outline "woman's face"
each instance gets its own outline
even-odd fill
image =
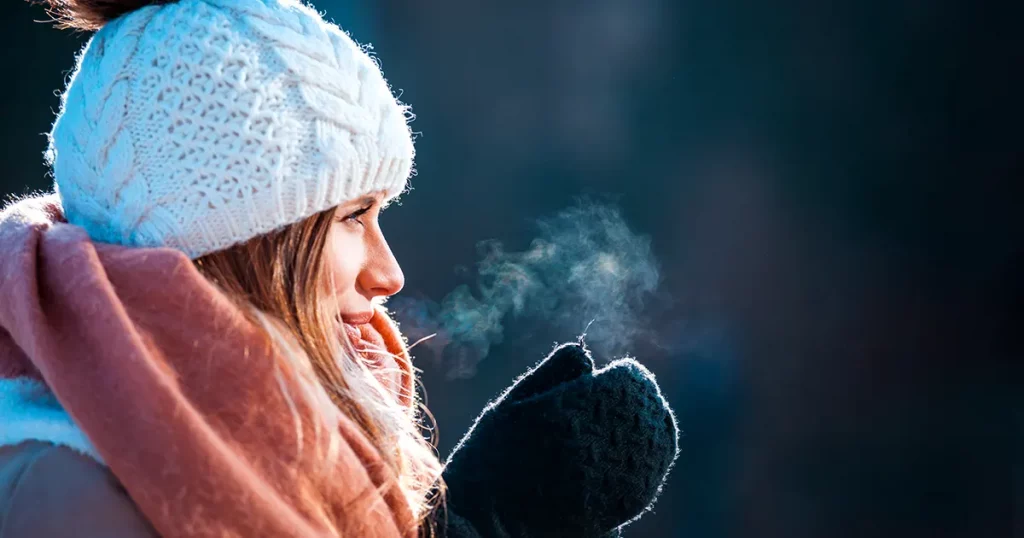
[[[378,220],[385,192],[380,191],[338,206],[335,211],[335,218],[328,235],[325,253],[326,275],[333,288],[328,300],[333,302],[341,313],[343,321],[352,325],[367,323],[373,315],[372,301],[377,297],[385,297],[398,293],[404,285],[404,276],[381,231]]]

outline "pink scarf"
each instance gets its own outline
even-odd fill
[[[200,275],[186,255],[171,249],[135,249],[91,242],[84,230],[63,222],[57,199],[53,196],[20,201],[0,214],[0,379],[35,379],[45,383],[157,531],[164,537],[335,537],[314,513],[325,506],[341,535],[374,538],[410,538],[416,535],[414,517],[398,486],[380,487],[395,477],[354,422],[341,414],[325,416],[298,397],[286,399],[280,385],[299,395],[298,381],[279,365],[268,342],[231,302]],[[410,407],[414,403],[411,366],[404,340],[381,307],[370,324],[347,330],[359,349],[382,347],[399,356],[399,374],[388,373],[387,381]],[[345,440],[335,465],[325,473],[321,456],[325,443],[315,443],[317,427],[338,428]],[[298,431],[293,419],[292,405],[301,417]],[[376,354],[366,354],[366,361],[378,361]],[[309,480],[313,490],[300,486]]]

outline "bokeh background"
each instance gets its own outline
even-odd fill
[[[534,2],[321,0],[315,4],[362,43],[372,43],[394,88],[414,109],[418,156],[414,190],[382,216],[382,227],[406,273],[406,288],[395,302],[407,331],[444,334],[414,350],[439,428],[440,452],[446,455],[485,403],[560,341],[575,339],[586,328],[600,358],[634,355],[655,373],[684,430],[681,456],[654,511],[624,531],[627,537],[881,536],[974,537],[1024,536],[1021,451],[1020,326],[1014,316],[1022,289],[1022,200],[1013,187],[1022,175],[1021,69],[1024,65],[1020,11],[1014,4],[926,1],[567,0]],[[89,35],[53,29],[40,7],[8,0],[0,8],[2,196],[51,187],[42,153],[74,55]],[[529,254],[552,244],[569,256],[530,266]],[[581,267],[583,284],[561,278]]]

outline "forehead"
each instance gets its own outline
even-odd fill
[[[364,207],[380,203],[383,199],[386,193],[385,189],[366,194],[357,198],[344,202],[337,207],[342,208],[349,208]]]

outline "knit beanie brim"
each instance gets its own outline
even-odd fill
[[[327,22],[312,8],[293,0],[182,0],[176,3],[146,6],[109,22],[90,39],[79,56],[50,136],[48,158],[53,167],[56,186],[69,221],[86,229],[93,240],[132,246],[170,246],[196,258],[280,228],[369,193],[382,191],[389,200],[405,191],[415,155],[405,107],[395,99],[374,58],[335,25]]]

